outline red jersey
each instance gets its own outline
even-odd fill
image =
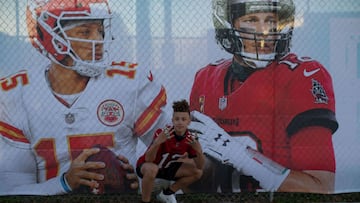
[[[256,148],[266,156],[286,167],[296,170],[318,170],[335,171],[335,160],[331,134],[335,132],[338,126],[335,116],[335,102],[331,76],[321,64],[309,58],[298,58],[295,54],[290,54],[279,61],[275,61],[265,68],[257,70],[253,73],[234,91],[228,91],[229,82],[228,78],[229,70],[232,60],[224,60],[216,64],[211,64],[196,73],[190,97],[190,110],[197,110],[211,117],[229,134],[245,141],[251,146]]]
[[[171,163],[175,161],[179,158],[186,152],[188,153],[188,158],[192,158],[196,157],[196,152],[191,145],[189,145],[187,140],[186,137],[189,137],[193,135],[188,130],[185,132],[185,136],[181,137],[176,135],[162,143],[159,148],[157,152],[155,160],[152,162],[158,165],[160,169],[163,168],[167,168]],[[145,153],[138,159],[137,163],[137,167],[138,166],[145,162]],[[153,142],[157,137],[160,133],[161,133],[163,129],[159,129],[154,133]]]

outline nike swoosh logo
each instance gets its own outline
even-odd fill
[[[316,69],[311,71],[307,71],[305,68],[303,73],[305,77],[308,77],[316,73],[321,69],[319,68]]]

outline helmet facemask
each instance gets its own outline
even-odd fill
[[[66,58],[59,62],[64,66],[68,68],[72,69],[76,71],[80,74],[85,76],[92,77],[99,75],[109,64],[109,55],[108,51],[111,43],[110,26],[110,20],[71,20],[60,28],[60,35],[66,43],[63,45],[68,48],[64,50],[60,45],[57,50],[58,54],[59,53],[65,54],[73,60],[73,64],[70,66],[65,63]],[[86,39],[71,37],[66,34],[66,31],[82,25],[88,23],[99,23],[103,27],[104,33],[101,39]],[[71,43],[78,42],[88,44],[91,46],[92,54],[91,59],[86,60],[81,58],[71,45]],[[96,54],[99,54],[99,49],[101,49],[101,58]],[[60,24],[64,24],[62,21]],[[62,43],[59,44],[62,45]]]
[[[246,65],[253,68],[263,68],[273,61],[282,57],[289,53],[293,27],[294,9],[292,2],[288,0],[257,1],[253,0],[213,0],[214,15],[214,22],[216,35],[216,39],[221,46],[228,52],[234,54],[236,58],[240,59]],[[261,32],[257,31],[255,27],[248,26],[246,23],[240,23],[240,27],[235,28],[235,21],[243,16],[254,13],[274,13],[276,17],[275,22],[277,23],[268,25],[267,29],[263,29]]]
[[[287,54],[289,50],[290,43],[291,37],[291,32],[275,32],[277,31],[271,32],[260,33],[247,28],[243,28],[241,29],[234,29],[234,35],[229,36],[234,38],[235,46],[234,54],[241,57],[244,62],[249,66],[253,68],[263,68],[273,61]],[[251,52],[246,46],[246,41],[251,44]]]

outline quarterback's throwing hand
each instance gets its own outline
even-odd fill
[[[192,121],[189,126],[189,130],[193,132],[199,134],[198,139],[203,149],[204,153],[208,155],[225,164],[231,165],[238,170],[241,171],[243,163],[241,163],[244,159],[238,156],[242,156],[246,146],[240,143],[238,143],[211,119],[208,116],[196,111],[191,112],[192,117]]]

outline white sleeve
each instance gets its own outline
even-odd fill
[[[137,116],[137,124],[142,128],[136,128],[137,134],[143,143],[147,146],[151,143],[153,136],[154,132],[159,128],[163,128],[167,124],[171,122],[170,114],[167,113],[168,109],[167,102],[167,97],[165,88],[154,80],[156,79],[150,71],[147,75],[141,74],[139,80],[136,98],[136,103],[135,112]]]
[[[36,162],[33,154],[30,149],[25,147],[26,144],[22,143],[16,143],[5,138],[0,134],[0,178],[1,182],[0,187],[0,195],[49,195],[64,194],[65,191],[61,184],[60,180],[61,176],[54,178],[42,183],[37,183],[37,175]],[[22,148],[18,146],[23,145]]]

